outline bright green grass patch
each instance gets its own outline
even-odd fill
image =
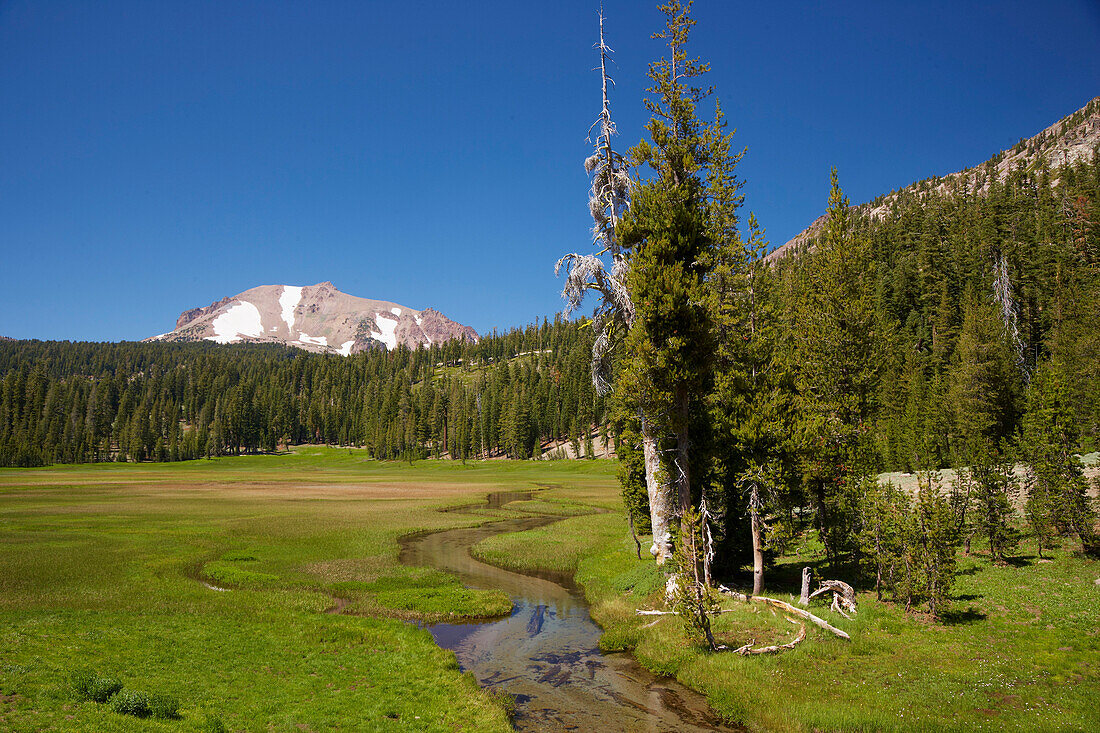
[[[7,730],[194,730],[209,714],[222,719],[230,730],[382,729],[396,719],[414,729],[446,731],[458,728],[508,730],[498,703],[481,694],[473,682],[458,672],[453,655],[436,647],[427,632],[398,621],[311,614],[280,614],[265,620],[209,618],[153,618],[123,614],[78,613],[43,617],[3,615],[5,656],[27,660],[17,668],[0,667],[0,692],[6,699],[0,710],[0,728]],[[78,701],[63,681],[65,660],[51,642],[64,637],[80,649],[80,658],[122,681],[124,689],[156,690],[181,700],[181,724],[122,717],[106,705]]]
[[[517,570],[545,570],[570,572],[576,570],[580,560],[616,538],[621,538],[624,519],[616,514],[597,514],[569,518],[547,526],[520,532],[493,536],[471,547],[471,554],[482,561],[502,567]]]
[[[434,569],[397,566],[390,574],[369,582],[349,581],[333,583],[329,587],[334,594],[349,601],[345,608],[346,613],[393,616],[405,619],[432,622],[495,617],[510,614],[514,606],[507,594],[498,590],[479,590],[465,588],[453,575]]]
[[[206,564],[203,568],[203,574],[217,585],[237,588],[258,589],[276,586],[280,584],[280,579],[277,575],[242,569],[231,563],[223,561],[213,561]]]
[[[552,516],[561,516],[565,517],[591,514],[593,510],[592,506],[555,500],[533,499],[531,500],[509,502],[506,508],[528,513]]]
[[[485,618],[506,615],[512,612],[513,605],[507,594],[499,590],[488,591],[467,589],[459,585],[434,588],[416,588],[382,591],[374,594],[378,604],[387,609],[415,611],[418,615],[429,617],[433,620],[456,620],[466,618]]]

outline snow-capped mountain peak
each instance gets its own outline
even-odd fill
[[[374,348],[394,349],[399,343],[411,348],[456,339],[478,341],[477,333],[470,327],[461,325],[432,309],[417,310],[389,302],[356,297],[337,290],[330,281],[310,286],[270,285],[256,287],[207,306],[186,310],[178,317],[174,331],[147,339],[147,341],[187,341],[208,340],[220,343],[283,343],[311,351],[347,355]]]

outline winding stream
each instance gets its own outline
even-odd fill
[[[434,624],[427,627],[440,646],[454,651],[463,670],[471,672],[483,686],[499,688],[513,695],[517,702],[515,724],[519,731],[579,730],[590,731],[696,731],[731,730],[712,714],[703,697],[672,680],[655,677],[626,654],[601,652],[597,646],[601,631],[591,619],[583,595],[564,573],[521,574],[479,562],[469,555],[471,546],[492,535],[535,528],[559,521],[560,517],[536,516],[496,521],[477,527],[445,530],[402,540],[400,559],[403,564],[438,568],[456,574],[470,588],[504,590],[515,603],[512,615],[502,619],[460,624]],[[534,492],[489,493],[486,507],[498,508],[512,501],[529,499]]]

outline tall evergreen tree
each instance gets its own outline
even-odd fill
[[[697,117],[696,106],[711,90],[694,86],[694,80],[708,71],[709,65],[687,56],[686,47],[694,20],[690,16],[691,3],[675,1],[659,6],[665,17],[665,29],[653,37],[664,40],[669,54],[649,66],[650,87],[646,105],[652,116],[646,126],[649,136],[630,151],[633,164],[651,171],[635,189],[630,207],[617,229],[630,265],[626,280],[636,315],[629,332],[621,388],[623,399],[641,415],[642,431],[652,437],[658,455],[645,457],[656,462],[656,484],[649,496],[652,514],[682,512],[693,504],[692,481],[706,471],[706,451],[691,449],[706,446],[706,420],[692,419],[705,413],[705,399],[711,388],[715,342],[707,286],[715,245],[706,180],[714,168],[712,136],[722,133],[708,127]],[[656,539],[658,563],[669,556],[668,537]]]
[[[1076,454],[1079,438],[1075,421],[1068,402],[1069,392],[1058,364],[1048,362],[1040,366],[1028,388],[1027,406],[1018,440],[1019,451],[1026,467],[1026,515],[1039,543],[1040,557],[1045,539],[1048,543],[1052,532],[1076,535],[1085,547],[1090,547],[1094,540],[1096,515],[1089,498],[1081,464]]]
[[[799,412],[799,446],[804,480],[812,502],[821,539],[831,560],[856,549],[856,514],[863,480],[873,467],[869,421],[876,401],[883,340],[889,337],[873,302],[875,270],[868,240],[855,230],[847,198],[842,194],[834,168],[825,230],[816,250],[807,254],[797,282],[798,290],[792,325],[792,353]]]

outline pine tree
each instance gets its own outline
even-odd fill
[[[816,250],[808,255],[799,282],[800,296],[794,310],[793,357],[800,423],[799,428],[804,480],[810,493],[821,539],[831,560],[857,548],[855,517],[863,477],[872,469],[869,422],[876,398],[884,328],[873,304],[874,268],[867,239],[854,231],[848,200],[842,194],[834,168],[826,223]]]
[[[954,529],[954,523],[949,500],[943,495],[937,474],[924,472],[918,476],[919,488],[915,508],[918,528],[919,558],[923,588],[923,595],[928,601],[930,614],[935,617],[941,616],[948,607],[955,574],[955,557],[959,538]]]
[[[711,91],[693,86],[693,80],[708,71],[708,65],[687,57],[685,48],[694,21],[690,16],[690,6],[675,0],[659,7],[666,19],[665,30],[653,36],[665,40],[670,54],[649,66],[650,95],[645,104],[652,116],[647,124],[650,140],[641,142],[630,151],[633,165],[648,168],[652,175],[639,183],[617,231],[628,256],[629,270],[626,281],[636,314],[627,338],[626,360],[620,386],[623,399],[640,414],[642,433],[653,437],[655,445],[646,447],[645,462],[660,461],[660,468],[646,472],[658,478],[656,490],[649,493],[651,513],[670,515],[675,504],[681,513],[692,505],[692,476],[704,472],[707,459],[703,451],[691,452],[692,443],[705,445],[705,436],[692,433],[692,414],[702,414],[713,374],[714,330],[708,303],[707,281],[714,250],[706,181],[712,166],[713,133],[696,116],[696,104]],[[656,539],[658,563],[668,556],[667,538]]]
[[[1021,423],[1018,445],[1026,466],[1026,515],[1038,542],[1040,557],[1044,542],[1049,542],[1053,532],[1076,535],[1086,547],[1092,544],[1096,516],[1088,497],[1087,486],[1081,465],[1075,453],[1079,438],[1072,410],[1068,401],[1069,393],[1060,366],[1055,363],[1043,363],[1036,372],[1028,390],[1026,411]]]
[[[1004,562],[1008,553],[1015,549],[1019,540],[1018,531],[1011,525],[1014,512],[1012,504],[1018,489],[1011,467],[986,454],[979,454],[970,469],[973,481],[974,523],[976,533],[987,540],[991,559]]]
[[[990,453],[999,440],[1009,435],[1014,418],[1013,412],[1014,394],[1018,380],[1000,319],[992,302],[980,299],[971,291],[967,297],[962,326],[957,346],[948,397],[953,410],[953,422],[955,430],[954,449],[956,461],[964,464],[974,457]]]

